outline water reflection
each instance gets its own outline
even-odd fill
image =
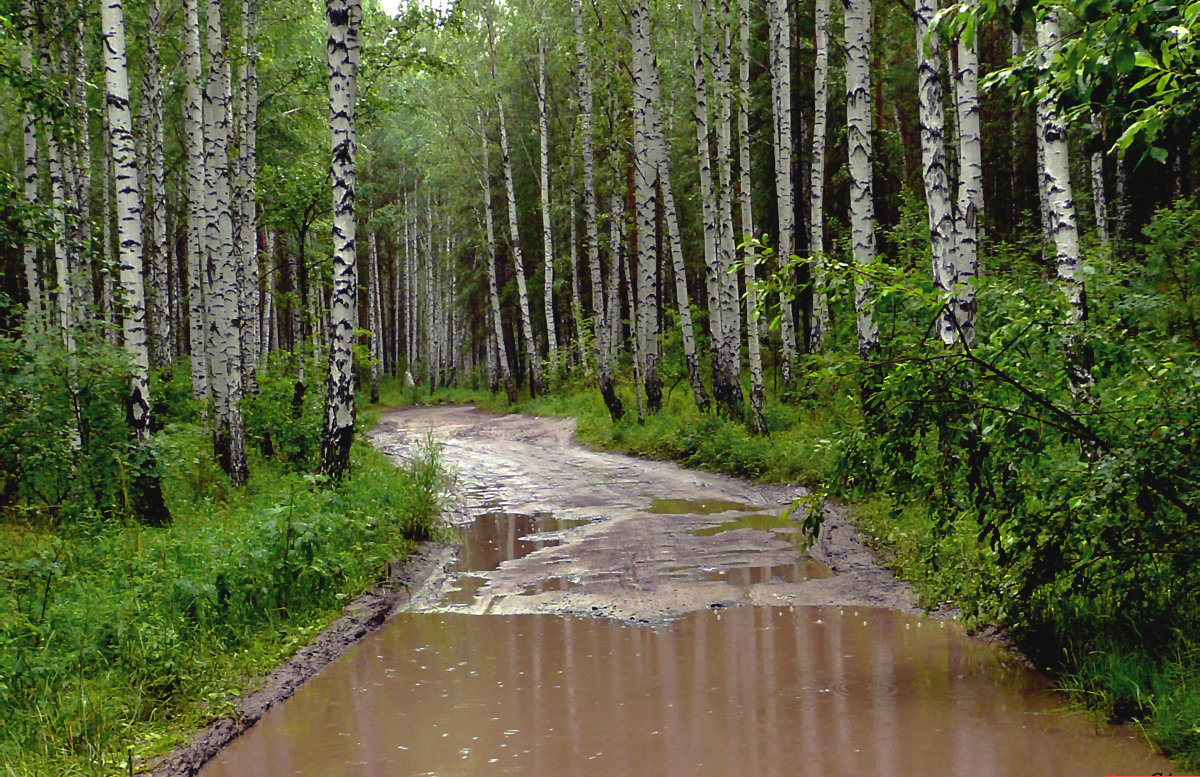
[[[403,615],[358,645],[204,769],[203,776],[352,774],[362,776],[519,774],[528,777],[574,775],[874,775],[1066,776],[1169,771],[1171,764],[1150,754],[1146,744],[1096,732],[1088,716],[1053,712],[1041,678],[1009,660],[993,646],[963,637],[955,627],[881,610],[818,608],[737,608],[693,614],[658,630],[622,626],[609,620],[536,616]]]

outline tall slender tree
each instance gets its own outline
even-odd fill
[[[581,0],[571,0],[572,16],[575,30],[579,107],[579,135],[582,152],[584,199],[585,231],[590,275],[599,389],[613,421],[619,421],[624,414],[622,402],[616,394],[613,383],[609,339],[609,316],[613,315],[611,307],[606,305],[599,252],[599,238],[592,129],[591,125],[593,108],[592,85],[587,54]]]
[[[241,291],[238,279],[238,259],[234,238],[229,159],[231,71],[222,21],[220,0],[210,0],[207,9],[207,46],[210,70],[204,99],[205,141],[207,274],[210,280],[206,299],[209,315],[208,355],[210,360],[215,414],[214,449],[223,468],[235,484],[242,484],[248,476],[244,445],[244,421],[240,405],[243,391],[240,305]]]
[[[334,480],[340,480],[348,470],[355,419],[353,372],[353,353],[357,280],[355,248],[356,244],[355,198],[356,194],[356,118],[357,73],[360,54],[361,0],[327,0],[329,99],[332,148],[331,173],[333,196],[333,242],[334,246],[333,293],[331,304],[328,370],[326,378],[326,415],[322,445],[322,472]]]
[[[631,7],[632,68],[634,76],[633,109],[633,136],[637,239],[636,272],[636,350],[640,384],[645,394],[649,412],[654,413],[661,409],[662,387],[658,372],[658,292],[657,205],[656,188],[658,168],[654,145],[650,138],[651,129],[650,116],[651,91],[649,74],[650,40],[648,0],[634,0]],[[634,276],[630,275],[630,285],[634,286]]]
[[[184,37],[183,58],[185,85],[183,108],[183,125],[186,162],[188,310],[191,380],[193,398],[206,401],[209,395],[207,332],[207,308],[205,303],[207,242],[206,236],[205,152],[203,114],[203,84],[198,0],[184,0]]]
[[[875,219],[873,197],[871,72],[872,0],[843,0],[845,33],[848,141],[849,151],[851,243],[854,260],[861,270],[855,284],[854,306],[857,320],[857,338],[859,354],[864,361],[871,361],[879,349],[878,330],[873,317],[872,285],[863,270],[875,260]]]
[[[776,240],[777,254],[781,262],[787,263],[794,251],[794,187],[792,175],[792,157],[793,135],[791,110],[790,41],[790,25],[787,0],[767,0],[767,12],[769,31],[769,55],[771,79],[776,202],[779,235]],[[781,370],[785,386],[791,387],[795,383],[796,347],[791,299],[786,290],[780,297],[780,328],[782,352]]]
[[[120,280],[123,293],[123,325],[124,347],[132,362],[130,392],[127,398],[127,412],[132,434],[139,446],[146,446],[152,434],[152,404],[149,387],[149,350],[147,346],[145,296],[143,281],[142,250],[143,227],[129,96],[124,15],[122,0],[103,0],[101,8],[105,97],[118,213],[117,227],[120,250]],[[139,468],[132,480],[132,506],[148,525],[162,525],[170,521],[151,453],[143,457],[148,463]]]
[[[546,322],[547,354],[552,371],[558,369],[558,350],[556,321],[554,307],[555,264],[549,188],[549,126],[547,108],[546,44],[543,32],[539,31],[538,40],[538,66],[537,91],[539,122],[539,178],[543,241],[544,293],[543,297]]]
[[[753,240],[755,236],[749,127],[750,97],[750,0],[739,0],[739,89],[738,112],[739,180],[743,246],[743,271],[745,282],[746,327],[751,389],[749,422],[753,433],[764,434],[766,430],[763,409],[765,393],[758,325],[758,304],[756,269],[757,258]]]
[[[825,218],[824,208],[827,122],[828,106],[828,69],[830,34],[829,29],[830,9],[828,0],[814,0],[814,106],[812,132],[812,151],[810,167],[810,274],[812,289],[812,310],[808,338],[809,352],[818,354],[823,350],[825,338],[829,328],[829,315],[824,268],[824,240]]]

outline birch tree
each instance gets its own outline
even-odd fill
[[[554,255],[549,186],[549,130],[547,108],[546,47],[544,34],[539,30],[538,41],[538,63],[537,94],[539,113],[539,176],[544,258],[544,303],[549,363],[553,371],[558,369],[557,333],[554,306]]]
[[[591,285],[599,389],[614,423],[624,416],[624,408],[613,387],[609,347],[609,326],[607,317],[612,309],[605,305],[605,294],[599,254],[599,235],[595,181],[595,170],[591,121],[593,109],[592,87],[588,64],[581,0],[571,0],[572,16],[575,30],[579,107],[579,138],[582,152],[585,228]]]
[[[187,252],[191,383],[193,398],[206,402],[209,394],[208,364],[206,336],[207,328],[205,296],[207,247],[205,225],[206,215],[205,172],[203,122],[203,90],[201,60],[201,41],[197,0],[184,0],[184,37],[183,58],[185,85],[183,108],[183,123],[186,164],[187,206]]]
[[[124,16],[121,0],[104,0],[101,5],[105,101],[116,190],[120,277],[124,300],[123,323],[124,347],[132,362],[130,391],[127,401],[127,415],[135,441],[141,447],[148,443],[152,434],[151,399],[149,388],[149,354],[146,335],[145,292],[142,277],[142,243],[143,227],[129,96]],[[162,497],[160,485],[151,454],[149,463],[140,468],[132,481],[134,493],[131,501],[145,523],[152,525],[163,525],[171,519]]]
[[[815,0],[814,15],[814,104],[810,177],[810,272],[812,290],[812,310],[808,340],[810,353],[819,353],[823,350],[825,337],[829,327],[829,313],[824,272],[824,222],[825,164],[828,103],[828,66],[830,37],[829,28],[829,0]]]
[[[1056,257],[1056,275],[1067,302],[1067,324],[1070,330],[1067,349],[1068,381],[1072,392],[1079,396],[1086,396],[1094,383],[1087,358],[1083,329],[1087,322],[1088,312],[1083,277],[1083,260],[1080,246],[1069,164],[1069,150],[1065,125],[1053,100],[1046,98],[1039,102],[1037,108],[1039,137],[1043,151],[1043,165],[1040,176],[1047,203],[1047,212],[1052,242]],[[1045,10],[1037,23],[1037,42],[1042,51],[1050,52],[1057,48],[1061,35],[1057,11],[1051,8]]]
[[[740,343],[741,322],[737,275],[734,271],[735,245],[733,214],[731,88],[731,36],[729,20],[729,0],[715,0],[709,7],[713,38],[712,46],[714,94],[716,106],[717,212],[718,238],[715,262],[711,269],[719,314],[713,332],[713,393],[717,404],[732,413],[739,413],[743,399],[740,380]]]
[[[332,147],[331,172],[333,196],[333,293],[330,310],[329,357],[326,381],[326,416],[322,445],[322,473],[339,481],[348,469],[350,448],[353,441],[355,415],[353,373],[353,352],[357,279],[355,250],[356,232],[355,210],[356,154],[355,103],[361,17],[361,0],[327,0],[328,36],[327,42],[330,118]]]
[[[37,116],[30,105],[25,105],[22,116],[24,198],[27,206],[31,207],[39,203]],[[31,321],[38,317],[42,310],[41,284],[38,269],[38,243],[31,239],[26,239],[23,248],[23,265],[28,298],[27,319]],[[23,0],[21,8],[22,40],[20,55],[20,67],[27,77],[32,78],[34,74],[33,55],[33,19],[32,0]]]
[[[787,0],[767,0],[767,12],[769,31],[769,56],[771,79],[776,202],[778,217],[777,257],[786,264],[794,251],[794,188],[792,176],[792,155],[793,137],[791,111],[790,32]],[[792,302],[787,292],[785,283],[785,291],[780,298],[780,327],[782,354],[781,370],[785,386],[791,387],[795,383],[796,341],[794,330]],[[848,3],[865,0],[843,0]]]
[[[220,0],[210,0],[207,10],[207,46],[210,70],[204,99],[205,143],[207,271],[210,281],[206,299],[209,315],[208,355],[210,360],[215,414],[214,446],[217,457],[234,484],[245,483],[247,472],[244,445],[244,422],[239,404],[242,396],[242,369],[240,296],[236,248],[234,242],[229,162],[231,73],[222,24]]]
[[[845,36],[847,101],[847,134],[849,150],[851,244],[853,257],[860,270],[855,286],[855,303],[858,350],[863,361],[870,361],[879,348],[878,331],[874,321],[870,281],[861,271],[874,261],[876,249],[874,232],[875,220],[873,203],[871,74],[870,67],[872,1],[868,0],[843,0]]]
[[[383,355],[383,332],[381,308],[381,287],[379,275],[378,243],[376,234],[372,229],[369,241],[369,282],[367,293],[371,348],[370,381],[370,402],[377,405],[380,396],[379,381]]]
[[[764,434],[766,430],[763,409],[765,394],[758,326],[756,263],[757,259],[754,248],[755,227],[753,215],[749,119],[750,97],[750,0],[742,0],[739,4],[739,76],[738,131],[741,217],[744,249],[743,268],[746,290],[745,296],[747,340],[751,383],[750,426],[754,434]]]
[[[162,67],[160,56],[164,21],[158,0],[150,0],[145,4],[146,30],[144,53],[142,103],[143,128],[147,153],[145,159],[145,201],[148,206],[144,214],[147,222],[146,247],[147,262],[149,266],[151,354],[154,364],[161,366],[171,363],[171,324],[169,312],[168,248],[167,244],[165,178]]]
[[[942,82],[942,64],[939,39],[936,34],[928,35],[929,26],[937,11],[936,0],[918,0],[915,11],[915,24],[918,60],[918,89],[922,170],[932,261],[932,277],[944,300],[944,307],[937,326],[939,336],[946,346],[958,342],[957,316],[954,293],[957,263],[954,216],[946,168]]]
[[[532,394],[537,395],[543,393],[543,386],[538,343],[533,330],[518,221],[518,216],[504,102],[497,85],[494,95],[497,108],[502,169],[507,201],[510,249],[513,259],[518,292],[518,299]],[[493,22],[494,4],[489,0],[488,32],[491,73],[493,84],[498,85],[497,67]]]
[[[636,351],[639,370],[638,381],[645,393],[649,412],[654,413],[661,409],[662,389],[658,373],[658,300],[657,277],[658,265],[656,219],[657,199],[655,193],[657,176],[656,151],[649,137],[650,86],[647,72],[649,56],[649,0],[634,0],[631,7],[632,66],[634,79],[633,104],[633,138],[637,235],[636,300]],[[634,279],[631,274],[630,283],[632,288]]]
[[[957,241],[954,286],[954,310],[962,336],[968,346],[974,344],[976,311],[975,291],[971,281],[979,275],[979,245],[983,237],[982,229],[984,205],[982,142],[978,85],[978,37],[968,45],[963,35],[957,38],[956,102],[959,154],[959,177],[956,222]]]
[[[243,314],[242,342],[243,352],[249,355],[245,373],[248,387],[253,385],[261,331],[258,325],[260,292],[257,222],[257,203],[255,189],[257,177],[258,76],[257,71],[258,49],[258,0],[242,0],[242,71],[239,108],[241,132],[237,170],[238,246],[242,276],[240,297]]]

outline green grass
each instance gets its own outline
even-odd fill
[[[124,774],[129,753],[145,758],[178,744],[194,727],[230,709],[231,698],[288,657],[339,614],[344,604],[384,575],[389,561],[408,555],[418,540],[437,534],[441,470],[434,451],[400,470],[367,446],[355,445],[352,474],[336,489],[267,460],[254,460],[252,480],[245,489],[232,489],[211,459],[206,436],[196,427],[180,425],[163,435],[164,488],[176,521],[165,529],[81,523],[77,531],[54,531],[11,523],[0,525],[0,720],[0,758],[10,774]]]

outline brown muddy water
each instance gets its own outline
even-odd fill
[[[1171,764],[1153,756],[1146,745],[1126,736],[1098,735],[1091,717],[1054,711],[1059,701],[1045,694],[1045,681],[991,645],[962,635],[955,624],[877,609],[740,607],[696,612],[663,627],[629,626],[608,619],[549,615],[480,616],[449,613],[401,614],[307,685],[203,769],[203,777],[259,775],[358,775],[362,777],[519,774],[528,777],[575,775],[942,775],[1059,777],[1167,772]]]
[[[953,619],[922,617],[907,588],[878,566],[840,510],[832,510],[818,541],[802,553],[796,517],[783,517],[800,489],[766,486],[582,448],[572,441],[568,421],[482,414],[458,407],[389,414],[374,435],[376,446],[401,459],[432,429],[458,479],[454,519],[463,535],[457,556],[412,596],[411,605],[304,686],[203,768],[203,777],[259,775],[460,776],[481,775],[647,777],[757,774],[802,777],[954,775],[1021,777],[1169,773],[1173,768],[1131,730],[1107,727],[1084,713],[1062,711],[1063,699],[1048,692],[1048,681],[994,643],[968,637]]]

